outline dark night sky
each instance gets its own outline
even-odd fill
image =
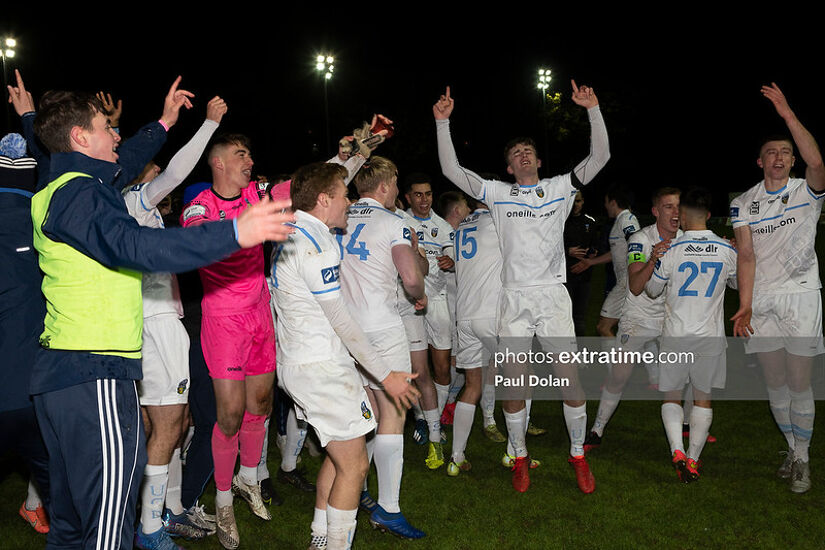
[[[199,7],[179,16],[126,12],[117,23],[96,15],[79,26],[70,23],[74,18],[51,17],[48,24],[6,16],[0,22],[0,36],[13,33],[22,44],[12,67],[19,67],[35,97],[49,88],[105,90],[124,100],[123,132],[127,135],[145,122],[159,116],[165,91],[178,73],[184,75],[183,87],[198,94],[194,112],[184,113],[160,159],[163,163],[201,123],[207,99],[219,93],[230,106],[221,128],[251,135],[257,168],[266,173],[289,172],[302,163],[324,157],[324,133],[323,84],[312,65],[315,52],[333,51],[337,72],[328,89],[332,136],[336,139],[376,111],[395,119],[398,134],[378,151],[398,162],[402,173],[418,170],[438,174],[431,106],[448,83],[457,102],[452,127],[462,164],[474,170],[504,173],[501,145],[516,134],[536,137],[548,176],[568,168],[586,153],[587,133],[574,130],[563,143],[545,140],[539,116],[541,100],[534,83],[538,66],[552,67],[555,87],[569,103],[569,78],[592,85],[599,96],[611,139],[612,162],[596,181],[598,188],[618,179],[637,188],[643,212],[647,190],[655,186],[701,184],[719,193],[717,214],[724,213],[727,191],[743,190],[759,180],[755,149],[759,137],[783,128],[771,105],[758,93],[761,84],[776,80],[801,120],[815,136],[825,139],[821,94],[822,46],[798,26],[812,15],[795,11],[794,27],[776,13],[763,17],[760,24],[720,16],[691,4],[692,13],[636,13],[632,7],[614,14],[538,12],[531,8],[499,5],[497,16],[432,12],[409,13],[384,3],[382,8],[364,9],[357,15],[322,17],[323,7],[310,11],[277,8],[278,18],[245,12],[242,18]],[[599,188],[588,193],[594,211],[599,212]],[[628,22],[645,16],[651,23]]]

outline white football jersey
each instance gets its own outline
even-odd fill
[[[437,257],[444,255],[453,256],[453,230],[452,226],[432,211],[428,218],[417,218],[410,209],[407,212],[415,222],[413,229],[417,232],[419,246],[425,249],[429,265],[429,271],[425,279],[425,290],[429,300],[446,291],[447,279],[446,273],[438,267]]]
[[[457,321],[466,321],[478,319],[495,319],[498,311],[498,298],[502,287],[501,274],[503,262],[494,223],[489,210],[479,208],[459,224],[454,236],[457,286]]]
[[[342,292],[352,315],[366,333],[402,325],[396,301],[398,274],[392,258],[392,248],[399,245],[410,246],[411,231],[400,215],[385,208],[377,200],[365,198],[350,206],[346,233],[337,235],[342,252],[341,273]]]
[[[783,188],[775,192],[767,191],[763,181],[742,194],[731,202],[730,213],[731,222],[734,228],[750,227],[756,261],[754,292],[777,294],[804,292],[821,288],[817,258],[814,247],[817,225],[825,193],[817,195],[810,188],[805,180],[792,178]]]
[[[664,321],[664,294],[652,299],[645,291],[637,296],[628,291],[621,317],[633,320],[655,320]],[[662,240],[655,223],[633,233],[627,243],[627,265],[638,262],[645,263],[649,260],[654,244]],[[684,234],[680,228],[671,244]]]
[[[707,356],[721,353],[726,347],[723,316],[725,284],[735,287],[737,254],[732,245],[709,230],[686,232],[672,244],[669,250],[658,262],[653,274],[645,287],[650,294],[656,296],[665,291],[665,313],[662,348],[692,351],[698,355]]]
[[[503,258],[502,283],[505,288],[517,288],[560,284],[566,282],[566,269],[563,236],[565,222],[573,206],[573,198],[578,190],[572,186],[571,173],[543,179],[533,186],[521,186],[498,181],[483,180],[482,189],[477,198],[489,206],[495,225]]]
[[[296,210],[295,232],[273,250],[273,263],[270,285],[273,300],[278,317],[277,330],[277,364],[298,365],[323,361],[351,361],[348,351],[333,329],[319,304],[323,300],[342,299],[339,275],[341,256],[339,243],[323,222],[301,210]]]
[[[627,264],[628,240],[633,234],[639,230],[640,226],[637,218],[631,211],[626,209],[621,211],[616,218],[609,234],[609,245],[612,258],[612,263],[617,285],[627,286]]]
[[[176,314],[180,318],[184,317],[177,280],[173,273],[147,273],[142,273],[143,318],[147,318],[156,315],[170,313]],[[153,228],[164,228],[164,224],[157,207],[151,206],[145,195],[145,191],[151,182],[127,187],[123,192],[124,199],[129,213],[141,226]]]

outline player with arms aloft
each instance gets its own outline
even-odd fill
[[[459,165],[450,134],[449,121],[454,105],[449,88],[433,107],[437,130],[439,158],[444,175],[465,192],[489,205],[503,255],[502,290],[498,313],[498,337],[518,351],[529,351],[533,335],[538,337],[546,352],[573,351],[576,347],[570,297],[564,287],[566,272],[563,236],[564,223],[571,210],[577,189],[590,182],[609,159],[607,132],[593,90],[586,86],[578,88],[573,81],[573,101],[586,109],[591,125],[591,153],[570,172],[550,179],[539,180],[538,171],[540,163],[532,140],[520,138],[511,141],[505,148],[506,169],[517,181],[512,184],[486,180]],[[571,443],[569,461],[574,467],[580,489],[587,494],[595,489],[595,480],[586,462],[583,446],[586,430],[586,404],[575,366],[556,363],[554,374],[571,382],[564,394],[564,417]],[[529,413],[522,398],[503,401],[509,437],[515,453],[513,484],[516,491],[525,492],[529,486],[529,460],[525,439]]]
[[[698,462],[707,437],[712,419],[711,388],[724,388],[726,376],[726,347],[723,316],[725,284],[736,287],[737,252],[730,243],[707,229],[706,223],[710,216],[711,194],[705,189],[691,188],[681,196],[680,221],[684,234],[674,241],[667,253],[658,261],[652,276],[645,286],[646,292],[653,298],[665,292],[665,314],[662,332],[662,352],[691,353],[693,360],[686,364],[664,364],[660,365],[659,390],[665,394],[661,412],[672,455],[672,463],[683,483],[699,479]],[[682,427],[684,413],[680,404],[682,391],[687,384],[692,384],[694,404],[690,417],[689,449],[685,455]]]
[[[738,336],[755,336],[746,343],[746,353],[756,353],[766,379],[771,411],[788,444],[786,459],[776,474],[783,478],[791,478],[790,491],[804,494],[811,486],[808,451],[814,424],[815,407],[810,383],[813,357],[823,353],[821,287],[815,248],[815,237],[825,191],[825,165],[815,139],[791,110],[784,95],[776,84],[760,89],[786,124],[790,136],[771,137],[761,145],[757,162],[765,178],[731,202],[730,215],[739,252],[740,307],[734,316],[734,334]],[[789,177],[796,159],[793,153],[794,143],[806,165],[805,179]]]
[[[380,382],[387,396],[398,408],[407,408],[419,394],[411,384],[412,374],[391,368],[377,353],[351,314],[344,300],[340,282],[341,247],[329,229],[346,227],[348,206],[345,168],[330,163],[317,163],[300,168],[291,182],[291,195],[296,212],[296,234],[274,250],[271,280],[278,319],[278,357],[279,383],[292,398],[300,414],[315,430],[327,453],[317,477],[316,505],[312,525],[312,548],[348,549],[354,533],[360,494],[369,465],[364,436],[375,428],[375,422],[363,384],[350,356],[350,352],[374,380]]]

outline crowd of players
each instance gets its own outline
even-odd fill
[[[506,169],[512,184],[461,167],[450,136],[450,118],[455,105],[449,87],[433,106],[438,154],[444,176],[459,189],[441,194],[436,215],[431,181],[424,173],[406,176],[402,209],[396,164],[372,153],[392,132],[392,122],[380,115],[342,140],[338,156],[306,166],[273,185],[254,180],[251,146],[243,134],[214,135],[229,107],[219,96],[208,102],[204,124],[162,171],[152,161],[183,108],[191,108],[194,96],[175,81],[165,99],[162,116],[122,143],[116,130],[122,106],[103,94],[48,92],[37,110],[19,74],[8,98],[22,119],[26,140],[3,139],[1,199],[7,210],[10,273],[2,281],[18,299],[13,322],[3,309],[3,326],[19,336],[7,351],[20,367],[8,379],[2,415],[18,428],[4,428],[3,440],[29,459],[34,482],[19,513],[55,547],[176,548],[171,537],[197,539],[215,533],[225,549],[238,548],[241,539],[234,516],[233,495],[242,496],[256,516],[270,521],[268,505],[280,501],[270,482],[266,456],[271,417],[277,425],[282,458],[277,478],[316,494],[309,548],[350,548],[360,508],[374,527],[410,540],[426,536],[399,509],[407,409],[414,411],[414,442],[428,445],[426,467],[454,477],[472,469],[465,450],[478,407],[488,439],[504,442],[493,415],[496,398],[488,367],[496,350],[529,351],[536,339],[545,352],[575,351],[584,323],[572,305],[589,301],[589,267],[612,261],[616,283],[606,298],[596,330],[626,349],[681,349],[692,339],[697,362],[677,368],[650,369],[651,383],[663,394],[662,419],[679,480],[699,480],[701,450],[710,436],[712,390],[725,385],[723,302],[726,283],[739,290],[740,306],[734,318],[734,335],[749,336],[748,351],[757,353],[768,383],[771,410],[790,447],[778,475],[791,479],[792,492],[810,489],[808,449],[815,415],[810,380],[812,357],[822,352],[820,283],[813,243],[825,188],[825,171],[817,145],[775,85],[762,88],[791,134],[766,139],[758,154],[765,179],[730,205],[735,242],[707,230],[711,204],[707,189],[662,187],[652,196],[654,224],[641,228],[621,187],[607,189],[604,206],[614,221],[604,254],[593,252],[593,219],[583,214],[581,191],[610,159],[606,127],[593,88],[572,84],[572,101],[586,110],[591,129],[589,154],[568,173],[541,180],[535,143],[517,137],[504,147]],[[587,429],[586,401],[575,364],[555,363],[553,374],[571,382],[562,392],[570,462],[580,491],[592,494],[596,484],[585,454],[600,445],[633,366],[612,364],[591,430]],[[527,450],[531,402],[527,395],[501,399],[513,488],[528,491],[531,469],[541,465]],[[166,227],[161,204],[186,178],[206,151],[212,183],[188,188],[179,227]],[[181,297],[189,291],[172,276],[198,268],[202,287],[201,318],[190,346]],[[296,466],[310,426],[326,454],[313,485]],[[196,502],[213,469],[216,489],[214,516]],[[790,178],[795,144],[806,165],[806,179]],[[374,461],[378,480],[377,501],[367,492],[366,475]],[[502,364],[508,375],[524,373],[525,364]],[[453,425],[449,458],[442,421]],[[195,373],[198,362],[208,369],[211,385]]]

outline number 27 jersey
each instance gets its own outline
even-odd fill
[[[734,248],[726,241],[708,230],[700,231],[687,231],[673,243],[667,253],[659,260],[647,287],[650,294],[658,294],[666,284],[665,317],[662,337],[693,337],[714,339],[705,341],[708,345],[697,354],[708,355],[721,352],[724,348],[723,300],[726,283],[735,287],[737,254]]]

